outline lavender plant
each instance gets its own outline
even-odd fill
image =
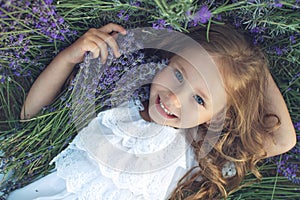
[[[1,91],[2,97],[6,100],[2,108],[3,110],[0,115],[0,120],[14,120],[20,111],[19,106],[24,99],[26,90],[28,89],[36,77],[51,59],[58,51],[57,45],[63,42],[67,42],[77,31],[70,31],[68,24],[64,20],[57,12],[54,5],[52,5],[52,1],[20,1],[11,0],[7,1],[0,1],[0,16],[1,20],[0,27],[1,32],[0,43],[0,75]],[[13,121],[9,123],[10,128],[17,126]],[[14,106],[14,110],[9,108]]]
[[[90,27],[99,27],[109,22],[113,22],[121,24],[127,28],[140,27],[152,27],[158,29],[164,28],[187,32],[189,27],[196,26],[206,26],[208,31],[211,23],[229,23],[251,35],[255,44],[262,46],[269,58],[271,71],[287,103],[299,139],[300,107],[299,103],[300,71],[299,62],[300,0],[268,0],[218,1],[212,0],[198,1],[156,0],[152,1],[140,0],[114,0],[110,1],[86,0],[77,0],[73,1],[63,0],[44,0],[32,1],[0,0],[0,102],[0,149],[4,151],[0,161],[0,173],[14,171],[6,181],[0,184],[1,191],[5,193],[27,184],[49,172],[53,166],[47,165],[53,157],[68,145],[80,127],[85,126],[77,120],[87,117],[90,109],[96,112],[118,103],[112,98],[125,93],[114,89],[127,80],[121,74],[142,74],[152,73],[150,69],[158,64],[162,68],[166,62],[158,62],[153,56],[150,60],[137,48],[125,55],[134,43],[130,34],[121,46],[125,47],[122,57],[116,60],[111,57],[106,66],[100,66],[98,59],[93,60],[87,55],[86,60],[78,68],[78,74],[70,86],[56,99],[54,103],[46,107],[34,118],[24,123],[20,123],[18,119],[21,105],[30,86],[38,75],[56,54]],[[229,199],[297,199],[300,190],[299,179],[299,150],[300,146],[299,141],[296,146],[288,153],[267,160],[260,165],[260,170],[264,176],[261,182],[256,183],[252,175],[248,175],[245,180],[246,185],[230,195]],[[78,102],[74,101],[74,97],[80,95],[79,87],[89,91],[90,99],[95,98],[96,104],[91,103],[82,108],[77,106],[83,99],[77,98]],[[142,88],[131,95],[147,98],[147,88]],[[148,71],[142,67],[140,71],[133,70],[150,62]],[[90,74],[104,74],[94,79],[89,79]],[[89,66],[99,66],[99,68],[93,68]]]

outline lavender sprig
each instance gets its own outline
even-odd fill
[[[84,58],[84,60],[79,66],[79,71],[72,83],[70,87],[72,91],[71,113],[72,119],[71,121],[81,125],[78,128],[80,129],[82,123],[85,124],[95,116],[98,109],[97,107],[104,108],[102,107],[110,108],[130,99],[139,97],[143,101],[149,97],[149,87],[148,87],[157,71],[162,69],[166,65],[166,61],[157,62],[152,60],[157,60],[156,56],[146,59],[144,54],[141,49],[143,48],[143,38],[145,37],[135,36],[134,31],[128,31],[125,37],[119,36],[118,41],[119,50],[121,54],[121,57],[115,58],[111,49],[108,47],[108,57],[105,64],[102,63],[100,58],[93,59],[91,53],[87,53]]]

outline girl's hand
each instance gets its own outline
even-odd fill
[[[126,35],[126,31],[121,25],[110,23],[98,29],[94,28],[89,29],[85,34],[75,41],[72,45],[67,48],[62,52],[68,63],[72,64],[76,64],[82,62],[84,57],[85,52],[89,51],[93,53],[93,58],[100,56],[103,64],[106,60],[108,55],[108,49],[107,51],[108,46],[111,48],[115,56],[118,57],[120,56],[119,49],[115,39],[117,38],[117,33],[121,33],[122,35]]]

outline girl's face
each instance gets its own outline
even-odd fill
[[[158,124],[170,126],[178,128],[190,128],[211,121],[213,114],[213,104],[218,111],[224,106],[223,99],[218,98],[213,102],[209,90],[206,86],[206,82],[201,75],[191,64],[184,59],[178,56],[174,56],[170,61],[169,65],[161,71],[155,76],[151,86],[149,103],[148,112],[151,119]],[[218,87],[219,84],[213,81],[209,81],[210,90],[220,89]],[[214,77],[208,74],[209,75],[205,75],[205,79]],[[219,100],[220,102],[214,102]]]

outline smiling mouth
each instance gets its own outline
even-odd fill
[[[169,119],[173,118],[177,118],[177,116],[168,110],[166,106],[162,103],[160,97],[158,96],[156,101],[157,109],[160,114]]]

